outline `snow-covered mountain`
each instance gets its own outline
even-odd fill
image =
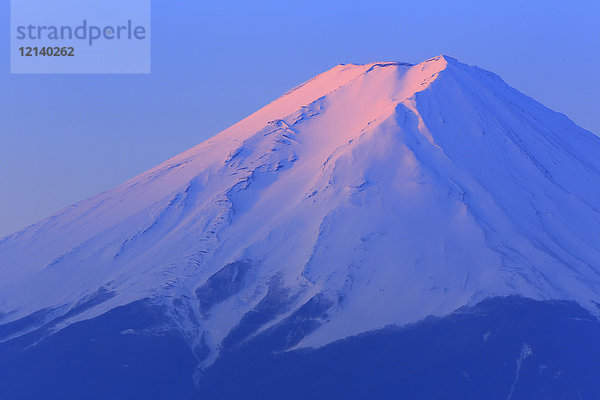
[[[46,328],[38,341],[79,321],[94,319],[113,309],[147,299],[163,308],[172,326],[184,335],[202,369],[212,365],[226,346],[247,341],[302,314],[310,323],[292,331],[284,349],[317,348],[347,337],[393,325],[407,325],[432,315],[443,317],[489,298],[514,295],[537,300],[572,300],[595,316],[600,310],[600,139],[507,85],[497,75],[441,55],[416,65],[393,62],[339,65],[305,83],[220,134],[109,191],[79,203],[0,241],[0,340],[4,343]]]

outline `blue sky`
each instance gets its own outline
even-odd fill
[[[0,237],[54,213],[65,206],[116,185],[215,134],[273,100],[292,87],[339,63],[391,60],[417,62],[444,53],[495,72],[513,86],[593,132],[600,133],[599,93],[600,33],[596,22],[600,7],[596,1],[506,1],[498,2],[476,1],[428,2],[408,1],[305,1],[299,2],[235,1],[206,3],[192,0],[152,1],[152,73],[148,75],[10,75],[9,70],[9,3],[1,2],[0,16],[7,26],[0,37],[0,51],[4,56],[0,71]]]

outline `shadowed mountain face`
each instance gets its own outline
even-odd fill
[[[446,393],[463,398],[525,398],[563,394],[567,399],[594,392],[595,384],[574,360],[595,361],[596,348],[583,353],[583,341],[595,333],[600,301],[600,139],[510,87],[494,74],[442,55],[415,65],[394,62],[340,65],[308,81],[220,134],[111,190],[81,202],[0,241],[0,356],[4,362],[0,393],[28,398],[44,388],[58,398],[98,396],[181,398],[204,393],[205,398],[244,398],[242,390],[259,399],[301,396],[350,397],[404,393],[407,398],[437,398]],[[574,358],[569,358],[553,339],[565,334]]]
[[[172,325],[164,311],[147,300],[115,309],[95,319],[73,324],[30,348],[26,337],[0,344],[0,396],[9,399],[67,398],[110,399],[332,399],[399,398],[408,399],[595,399],[600,392],[600,382],[597,378],[597,366],[600,361],[600,323],[585,310],[573,303],[560,301],[542,302],[516,297],[488,299],[472,307],[465,307],[446,317],[432,317],[402,328],[390,327],[341,340],[318,349],[282,351],[290,342],[290,333],[310,330],[312,317],[319,313],[318,307],[308,308],[245,343],[226,346],[215,364],[192,377],[197,361],[179,332],[167,328]]]

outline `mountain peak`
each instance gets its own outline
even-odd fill
[[[446,69],[448,62],[459,64],[456,60],[447,56],[439,56],[415,65],[409,63],[393,61],[362,64],[340,64],[289,91],[284,95],[239,123],[235,127],[246,126],[245,132],[253,132],[269,121],[283,118],[318,101],[322,102],[341,93],[361,92],[362,102],[370,98],[378,98],[376,102],[364,106],[371,109],[376,106],[380,110],[385,98],[394,103],[408,98],[425,89],[437,78],[439,73]],[[372,110],[370,112],[378,113],[380,111]]]
[[[435,57],[430,58],[419,63],[415,64],[399,61],[379,61],[368,63],[342,63],[338,64],[335,68],[341,68],[349,66],[358,67],[366,67],[367,69],[376,66],[382,67],[391,66],[399,66],[412,67],[416,65],[422,65],[428,63],[432,63],[439,62],[447,64],[450,63],[460,63],[456,58],[446,55],[442,54]]]
[[[425,62],[438,62],[455,63],[459,63],[459,61],[455,58],[447,55],[441,54],[441,55],[434,57],[424,61]]]

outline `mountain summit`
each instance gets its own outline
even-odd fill
[[[153,334],[166,330],[179,332],[193,353],[199,371],[207,371],[225,351],[276,331],[286,332],[278,350],[319,348],[341,339],[390,326],[405,326],[430,316],[443,317],[493,298],[519,298],[573,302],[596,317],[600,311],[600,139],[512,88],[494,74],[441,55],[416,65],[393,62],[339,65],[301,85],[218,135],[109,191],[79,203],[0,241],[0,340],[6,343],[25,340],[41,343],[85,321],[101,321],[109,312],[146,301],[161,312],[161,328],[127,329],[123,332]]]

